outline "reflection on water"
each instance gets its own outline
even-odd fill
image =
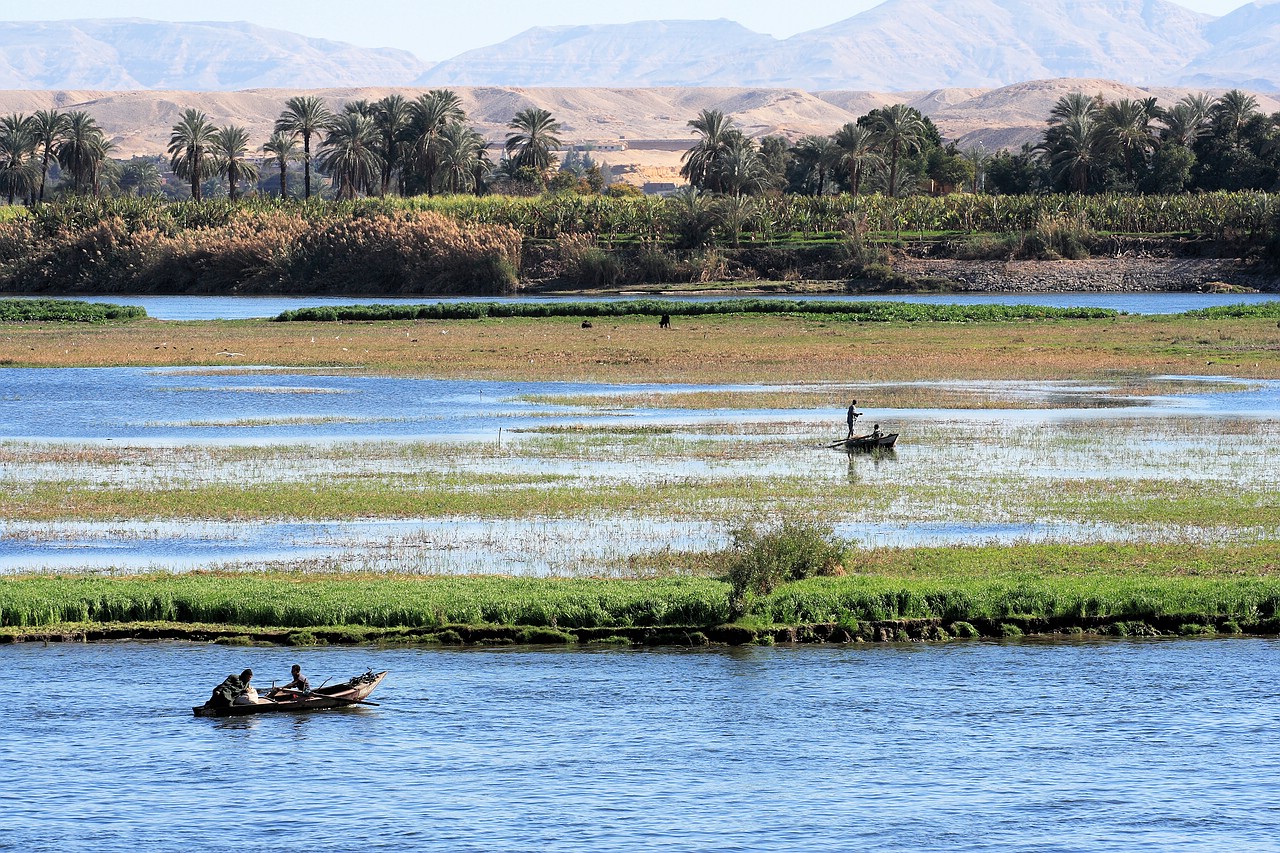
[[[578,851],[585,850],[795,850],[1134,851],[1270,849],[1280,828],[1272,781],[1280,770],[1279,642],[1265,640],[1181,640],[621,651],[230,648],[176,643],[0,647],[7,688],[0,752],[10,784],[0,787],[4,832],[0,846],[25,851],[241,850],[305,839],[306,849]],[[284,678],[296,660],[313,679],[341,679],[371,667],[390,669],[373,709],[223,720],[193,718],[191,711],[226,674],[250,666],[264,682]]]

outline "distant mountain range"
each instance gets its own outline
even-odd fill
[[[354,84],[401,85],[412,83],[430,66],[405,50],[362,48],[339,42],[311,38],[245,23],[176,23],[137,19],[103,19],[42,22],[0,22],[0,89],[183,90],[224,91],[263,87],[308,88],[349,86]]]
[[[1221,18],[1200,14],[1165,0],[887,0],[879,6],[829,26],[779,40],[728,21],[648,21],[616,25],[533,28],[499,44],[469,51],[433,66],[401,50],[364,48],[241,23],[172,23],[135,19],[0,23],[0,89],[185,90],[222,91],[261,88],[309,88],[366,86],[663,87],[682,86],[894,91],[998,87],[1029,80],[1057,78],[1103,78],[1136,85],[1244,87],[1257,91],[1280,91],[1280,0],[1250,3]]]

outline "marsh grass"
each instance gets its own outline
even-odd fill
[[[1180,317],[1120,317],[1115,319],[1012,323],[907,323],[859,324],[824,318],[777,315],[727,315],[684,318],[676,329],[663,333],[647,318],[610,318],[585,331],[574,318],[511,318],[447,321],[407,321],[328,324],[221,321],[165,322],[146,319],[120,325],[50,327],[16,324],[0,325],[0,362],[20,366],[139,366],[206,367],[235,370],[242,364],[448,377],[755,385],[765,375],[774,383],[801,383],[856,375],[860,382],[904,382],[938,380],[1107,380],[1116,376],[1211,375],[1266,378],[1280,375],[1280,350],[1273,320],[1257,318],[1202,320]]]
[[[1230,622],[1240,629],[1273,623],[1280,614],[1280,569],[1275,542],[1251,547],[1124,545],[982,547],[864,551],[846,555],[850,573],[843,577],[814,577],[782,584],[748,601],[744,624],[852,624],[863,620],[936,619],[951,623],[1037,618],[1073,623],[1174,620],[1179,624],[1209,625]],[[731,617],[732,584],[712,578],[686,577],[633,580],[210,573],[129,577],[19,576],[0,583],[0,626],[10,630],[67,624],[166,622],[316,629],[325,627],[438,629],[451,625],[506,625],[556,629],[720,625]],[[951,632],[965,634],[958,623]]]

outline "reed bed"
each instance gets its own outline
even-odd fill
[[[0,286],[22,292],[258,292],[505,293],[514,288],[520,263],[521,237],[507,226],[466,224],[440,214],[406,209],[257,204],[160,205],[145,201],[79,201],[38,207],[30,216],[0,224]]]

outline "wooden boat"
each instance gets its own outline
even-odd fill
[[[898,433],[888,433],[880,436],[869,435],[851,437],[842,442],[844,449],[851,451],[864,451],[885,450],[893,448],[899,435]]]
[[[356,704],[376,704],[365,701],[387,674],[387,670],[375,674],[372,670],[343,683],[321,687],[307,692],[283,688],[271,688],[253,704],[234,704],[229,706],[205,705],[192,707],[196,717],[223,717],[282,712],[305,712],[350,706]]]

